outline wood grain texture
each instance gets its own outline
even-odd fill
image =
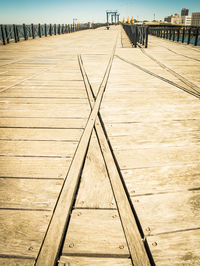
[[[85,163],[82,174],[81,181],[76,201],[75,206],[77,208],[116,208],[116,206],[108,175],[104,161],[101,152],[95,131],[94,130],[91,138],[87,155]]]
[[[59,266],[63,266],[68,263],[68,265],[75,266],[95,266],[93,265],[102,266],[109,266],[113,265],[118,266],[131,266],[132,264],[130,259],[122,258],[103,258],[87,257],[63,256],[59,259]]]
[[[0,239],[1,237],[0,246],[0,255],[18,256],[22,256],[30,258],[36,258],[49,222],[51,214],[50,212],[31,211],[7,210],[0,210]]]
[[[134,197],[131,198],[134,205],[145,235],[152,234],[152,235],[182,230],[187,230],[193,228],[200,228],[200,191],[183,191],[185,192],[180,192],[154,195]]]
[[[200,230],[188,230],[190,231],[172,233],[170,234],[165,234],[154,236],[148,237],[147,239],[149,246],[154,258],[156,265],[199,265],[200,261],[200,244],[199,240],[200,236]]]
[[[46,157],[44,156],[51,157],[55,157],[72,158],[77,147],[78,143],[79,142],[70,142],[48,141],[12,141],[0,140],[0,155],[5,156],[27,156]]]
[[[29,209],[34,209],[51,210],[53,209],[63,182],[62,180],[40,180],[30,179],[32,180],[24,179],[0,178],[0,208]]]
[[[17,157],[19,158],[13,157],[0,157],[0,177],[6,177],[29,178],[59,178],[63,179],[65,178],[71,162],[71,159],[57,158],[51,158]]]
[[[36,118],[30,117],[32,118],[27,118],[17,117],[11,118],[5,117],[7,118],[1,118],[0,121],[0,126],[3,127],[16,127],[39,128],[60,128],[64,129],[69,128],[67,129],[74,128],[84,128],[86,124],[87,120],[88,119],[76,118]]]
[[[13,130],[12,128],[0,128],[0,139],[3,140],[41,140],[48,141],[46,140],[65,141],[79,141],[80,138],[84,130],[80,129],[32,129],[26,128],[20,129],[22,128],[17,128]]]
[[[0,265],[5,266],[33,266],[35,261],[34,259],[30,259],[22,258],[24,259],[16,258],[0,258]]]
[[[117,211],[113,210],[73,210],[68,230],[62,252],[63,255],[75,254],[79,255],[83,254],[107,256],[124,257],[129,257],[129,253],[120,220],[119,216]]]

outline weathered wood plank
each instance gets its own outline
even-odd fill
[[[0,121],[0,126],[3,127],[19,127],[38,128],[60,128],[64,129],[69,128],[67,129],[74,128],[84,128],[86,124],[87,120],[88,119],[80,118],[32,118],[25,118],[19,117],[11,118],[5,117],[7,118],[1,118]]]
[[[84,130],[80,129],[48,129],[22,128],[15,128],[14,130],[11,128],[0,128],[0,139],[3,140],[41,140],[48,141],[46,140],[65,141],[79,141],[80,138]]]
[[[84,107],[86,108],[80,106],[77,108],[69,108],[65,110],[57,110],[53,108],[47,109],[45,111],[45,104],[43,110],[40,110],[35,107],[35,110],[23,109],[18,108],[11,110],[13,109],[6,109],[0,110],[0,117],[27,117],[31,118],[38,117],[57,118],[69,118],[67,117],[74,118],[88,118],[89,114],[89,111],[87,107]]]
[[[184,163],[184,164],[159,167],[155,167],[135,169],[122,170],[122,174],[129,192],[130,196],[134,196],[140,194],[151,194],[163,192],[171,192],[192,189],[200,187],[200,180],[196,177],[200,175],[200,163],[188,163]]]
[[[108,256],[125,257],[129,257],[129,253],[122,227],[119,216],[117,211],[113,210],[86,210],[75,210],[73,211],[65,241],[62,252],[63,255],[77,254],[78,255],[89,254],[95,256],[95,255]]]
[[[157,147],[156,149],[152,148],[132,150],[126,150],[116,151],[115,153],[117,157],[121,169],[138,168],[164,166],[182,164],[190,162],[198,162],[200,158],[200,145],[186,145],[188,146],[172,147]]]
[[[24,179],[0,178],[0,208],[5,208],[28,209],[36,209],[51,210],[54,206],[56,201],[63,182],[62,180],[38,180],[32,179],[30,180]]]
[[[0,258],[0,265],[3,266],[33,266],[35,261],[34,259],[22,258],[24,259],[20,258],[22,259],[18,258]]]
[[[144,234],[148,235],[148,234],[152,235],[169,232],[183,230],[187,230],[193,228],[200,228],[200,191],[185,191],[181,192],[162,194],[133,197],[131,198],[134,205],[141,224],[144,231]]]
[[[199,265],[200,263],[200,230],[189,230],[189,231],[170,233],[172,234],[165,234],[148,237],[147,240],[151,251],[156,265]]]
[[[59,260],[59,266],[64,266],[68,264],[68,265],[73,266],[95,266],[93,265],[102,266],[109,266],[113,265],[118,266],[131,266],[132,264],[130,259],[124,258],[104,258],[86,257],[66,256],[62,256]]]
[[[109,179],[106,168],[101,152],[95,131],[93,131],[86,159],[81,178],[81,181],[76,201],[75,206],[77,208],[116,208],[116,206],[114,198]]]
[[[4,210],[0,210],[0,256],[4,255],[15,256],[21,256],[31,258],[36,258],[38,252],[48,225],[51,214],[50,212],[40,211]]]
[[[34,178],[60,178],[64,179],[65,178],[71,162],[71,159],[57,158],[46,158],[26,157],[0,157],[0,177]]]
[[[84,98],[83,99],[77,98],[56,98],[51,98],[45,97],[47,98],[43,98],[37,97],[39,98],[17,97],[12,97],[14,98],[8,97],[1,97],[1,93],[0,96],[0,106],[3,102],[3,104],[7,104],[8,107],[10,103],[11,104],[17,104],[16,107],[22,107],[19,105],[24,104],[25,105],[34,104],[41,104],[49,106],[50,103],[52,107],[55,106],[61,105],[64,106],[68,106],[69,109],[72,105],[72,107],[76,104],[80,104],[85,105],[83,104],[88,104],[88,100]]]
[[[48,141],[12,141],[0,140],[0,155],[7,156],[34,156],[39,157],[44,156],[55,157],[72,158],[74,154],[78,144],[78,142],[70,142]]]

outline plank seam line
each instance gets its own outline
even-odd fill
[[[110,254],[98,253],[100,254],[94,253],[96,254],[88,253],[66,253],[66,252],[61,255],[63,256],[79,257],[97,258],[120,258],[118,259],[123,258],[130,258],[129,254]],[[60,261],[59,259],[58,261]]]
[[[200,230],[200,227],[195,227],[197,228],[189,228],[177,230],[172,231],[168,231],[159,233],[146,235],[147,238],[151,236],[157,236],[161,235],[170,234],[181,232],[193,231]]]
[[[144,265],[154,265],[153,259],[146,242],[142,237],[139,237],[138,225],[135,224],[136,217],[133,213],[133,207],[130,202],[126,205],[132,208],[131,214],[131,228],[133,225],[134,231],[134,240],[139,243],[139,251],[140,255],[138,254],[138,250],[135,249],[134,245],[131,240],[132,240],[129,234],[129,230],[126,225],[125,219],[124,215],[122,218],[121,212],[123,209],[121,204],[119,208],[119,194],[117,194],[118,199],[117,201],[116,195],[116,191],[113,186],[114,183],[116,189],[116,184],[113,178],[117,177],[118,181],[120,178],[118,185],[122,184],[122,191],[124,190],[125,195],[124,200],[129,200],[128,196],[126,193],[125,187],[118,168],[110,146],[109,145],[108,137],[107,137],[103,122],[101,118],[100,113],[98,113],[97,119],[95,123],[95,131],[106,167],[114,197],[117,205],[122,226],[127,243],[131,256],[134,265],[141,265],[141,263]],[[80,66],[82,70],[83,78],[85,80],[85,84],[88,96],[88,98],[91,108],[95,103],[95,99],[94,94],[92,90],[92,87],[87,77],[87,75],[83,65],[83,62],[81,56],[79,58]],[[116,172],[110,175],[109,167],[106,160],[105,156],[109,152],[108,159],[109,161],[109,154],[113,160],[110,164],[117,172],[116,176]],[[101,148],[103,144],[104,148]],[[130,219],[129,221],[129,227],[130,225]],[[101,84],[99,88],[101,88]],[[144,241],[142,244],[142,240]],[[114,52],[113,57],[114,59]],[[117,175],[120,177],[118,178]],[[105,146],[108,145],[108,147]]]
[[[12,212],[12,210],[23,211],[33,211],[46,212],[50,212],[53,210],[49,209],[40,209],[34,208],[36,209],[32,208],[28,209],[30,208],[13,208],[9,207],[9,208],[4,207],[6,208],[0,207],[0,210],[9,210],[7,211],[11,210]]]
[[[117,55],[114,55],[118,58],[126,63],[131,65],[150,75],[155,77],[167,83],[184,91],[196,97],[196,98],[200,98],[200,94],[199,92],[197,93],[182,86],[177,84],[174,82],[170,80],[160,76],[157,74],[152,72],[145,68],[138,65],[123,58]]]
[[[168,194],[172,194],[181,193],[189,191],[196,191],[200,190],[200,187],[196,187],[194,188],[190,188],[183,190],[177,190],[173,191],[175,190],[164,191],[152,193],[136,193],[133,195],[131,195],[132,198],[137,197],[149,196],[156,195]]]
[[[15,255],[1,254],[0,252],[0,258],[8,258],[13,259],[11,258],[16,259],[24,259],[31,260],[35,260],[35,257],[27,256]]]
[[[0,176],[0,179],[17,179],[30,180],[28,179],[33,180],[52,180],[56,181],[58,180],[62,181],[65,179],[63,178],[47,178],[43,177],[45,178],[41,177],[17,177],[13,176],[15,177],[9,176]]]

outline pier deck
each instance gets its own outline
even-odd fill
[[[102,28],[63,35],[31,40],[0,47],[0,217],[0,265],[54,265],[54,261],[62,265],[142,265],[200,265],[200,148],[199,144],[200,134],[200,48],[176,43],[150,36],[148,49],[132,48],[125,34],[119,26],[113,26],[109,31]]]

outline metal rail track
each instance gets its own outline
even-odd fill
[[[134,63],[129,61],[128,60],[117,55],[115,55],[116,57],[125,62],[148,74],[157,78],[163,81],[180,89],[200,99],[200,92],[195,90],[191,88],[192,89],[188,89],[174,82],[159,75],[151,71],[149,71],[149,70]]]

